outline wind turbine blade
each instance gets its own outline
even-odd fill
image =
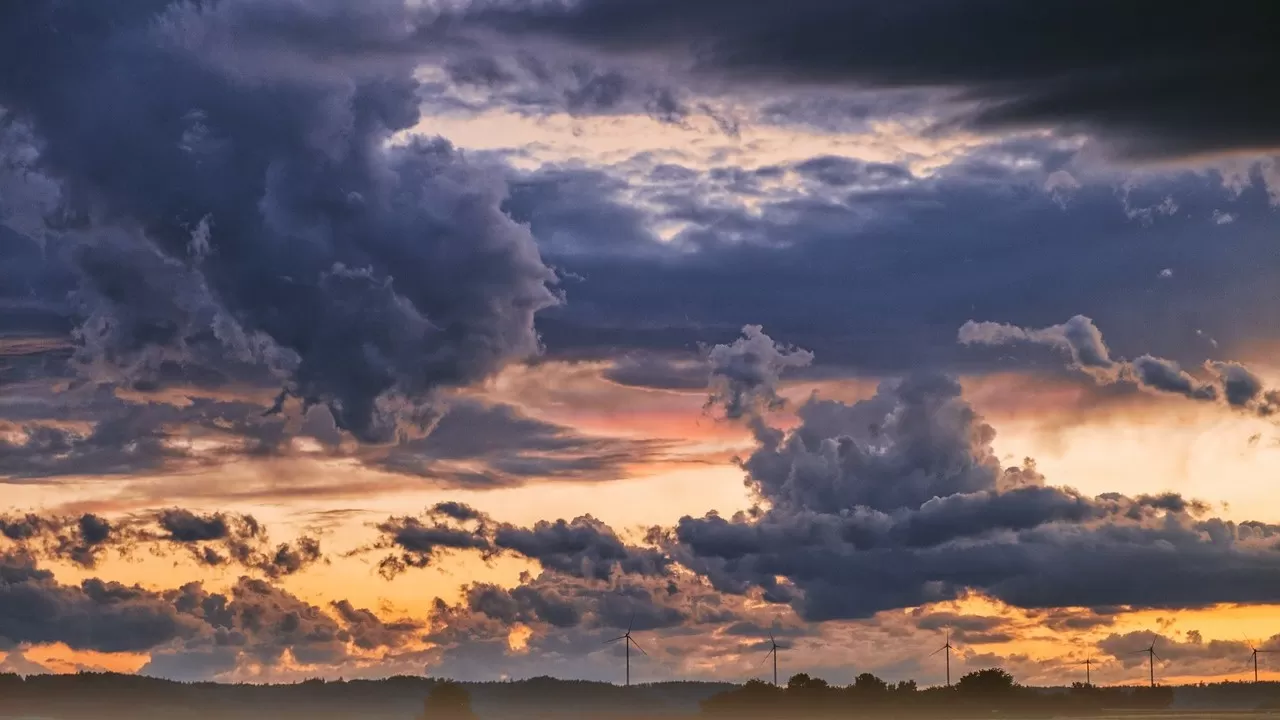
[[[1163,662],[1163,658],[1162,658],[1157,654],[1153,651],[1152,653],[1152,657],[1159,661]]]
[[[633,611],[630,618],[627,629],[627,634],[629,634],[633,628],[635,616],[635,611]]]
[[[620,640],[626,639],[627,637],[625,634],[624,636],[620,636],[609,640],[604,641],[605,643],[606,644],[616,642]]]
[[[947,646],[944,646],[939,648],[932,653],[931,653],[929,657],[932,657],[945,650],[948,649]]]
[[[770,649],[757,665],[757,668],[764,665],[770,657],[774,652],[774,649]]]
[[[634,639],[630,639],[632,646],[639,651],[644,655],[648,656],[648,653],[644,651]]]

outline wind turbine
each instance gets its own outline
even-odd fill
[[[1086,666],[1086,687],[1092,687],[1091,680],[1091,665],[1094,664],[1091,657],[1087,657],[1085,661],[1077,663]]]
[[[1134,654],[1148,654],[1149,658],[1150,678],[1150,684],[1153,689],[1155,687],[1154,672],[1154,663],[1157,659],[1161,659],[1155,651],[1156,638],[1153,636],[1151,644],[1148,648],[1139,651]]]
[[[944,651],[946,652],[946,683],[947,687],[951,687],[950,668],[950,655],[953,648],[952,644],[950,642],[950,634],[948,630],[945,644],[933,652],[930,657]]]
[[[1254,646],[1253,641],[1245,637],[1247,644],[1251,651],[1254,677],[1255,684],[1259,682],[1258,657],[1259,653],[1266,653],[1277,652],[1273,650],[1260,649]]]
[[[621,636],[605,641],[605,644],[607,644],[619,641],[623,641],[626,648],[625,654],[626,660],[626,666],[625,685],[629,688],[630,680],[630,650],[633,645],[642,654],[647,656],[647,654],[631,636],[631,632],[634,622],[634,612],[628,625],[626,633]]]
[[[771,655],[773,659],[773,682],[776,688],[778,684],[778,671],[777,667],[778,649],[786,649],[777,643],[771,630],[769,634],[770,640],[770,648],[759,664],[763,664]]]

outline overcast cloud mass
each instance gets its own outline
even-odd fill
[[[1244,669],[1246,624],[1280,604],[1280,520],[1272,481],[1280,465],[1276,220],[1280,207],[1280,104],[1273,95],[1280,10],[1261,2],[930,1],[518,0],[141,0],[115,3],[11,0],[0,7],[0,660],[26,671],[124,670],[187,680],[283,680],[420,673],[480,680],[548,674],[618,681],[618,648],[601,644],[631,622],[651,653],[633,667],[637,678],[743,680],[755,672],[771,632],[805,652],[802,670],[844,684],[857,671],[940,683],[925,649],[950,631],[961,667],[1004,666],[1034,684],[1091,655],[1108,683],[1142,679],[1133,651],[1158,636],[1178,679],[1236,678]]]

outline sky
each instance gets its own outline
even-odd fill
[[[951,637],[953,674],[998,665],[1030,685],[1081,681],[1089,658],[1095,683],[1143,683],[1147,646],[1156,641],[1161,682],[1251,679],[1250,649],[1280,648],[1280,359],[1280,244],[1280,106],[1275,95],[1277,7],[1242,1],[878,0],[143,0],[128,3],[0,2],[0,672],[111,670],[178,679],[263,682],[421,674],[479,681],[545,675],[620,682],[627,626],[649,655],[632,659],[635,681],[763,679],[771,632],[783,646],[778,666],[844,684],[860,672],[936,685],[946,680],[936,649]],[[1280,662],[1262,655],[1262,677],[1280,681]]]

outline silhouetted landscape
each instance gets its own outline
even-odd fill
[[[94,673],[30,676],[0,675],[0,717],[75,720],[95,718],[159,718],[217,720],[236,718],[353,718],[415,720],[487,720],[491,718],[662,718],[685,717],[726,718],[902,718],[1164,716],[1280,709],[1280,683],[1234,683],[1146,687],[1100,687],[1076,683],[1069,687],[1025,687],[1001,669],[988,669],[964,675],[954,686],[921,688],[913,681],[888,683],[868,672],[847,686],[836,686],[804,674],[794,675],[783,687],[753,679],[744,685],[704,682],[668,682],[630,686],[542,677],[510,682],[470,683],[406,676],[376,680],[307,681],[280,685],[184,683],[130,675]]]

